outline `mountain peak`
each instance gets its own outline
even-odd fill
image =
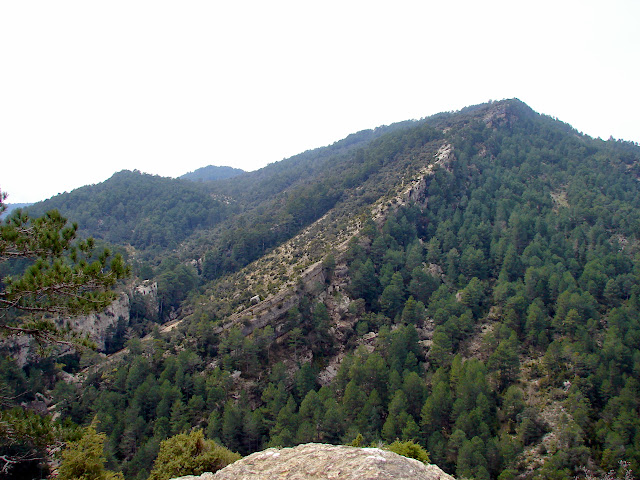
[[[213,181],[231,178],[245,173],[244,170],[235,168],[228,166],[218,166],[210,165],[182,175],[182,176],[178,178],[195,181]]]

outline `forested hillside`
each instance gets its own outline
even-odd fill
[[[32,215],[39,215],[50,209],[56,209],[79,224],[81,233],[115,244],[132,246],[140,251],[151,251],[156,255],[176,247],[195,230],[212,227],[229,217],[235,207],[224,199],[214,197],[204,185],[184,180],[166,178],[142,173],[138,171],[122,171],[115,174],[108,180],[100,184],[80,188],[68,193],[62,194],[28,208]]]
[[[213,181],[230,178],[245,173],[243,170],[225,166],[217,166],[209,165],[183,175],[179,178],[195,181]]]
[[[90,355],[67,357],[67,369],[78,381],[55,381],[55,365],[49,363],[19,371],[4,360],[15,381],[15,393],[50,389],[61,420],[84,426],[96,417],[106,437],[108,464],[130,478],[147,479],[162,440],[197,427],[221,444],[243,455],[265,448],[311,442],[373,444],[412,440],[428,451],[431,461],[456,477],[486,479],[539,478],[568,479],[582,474],[582,467],[597,472],[619,469],[621,459],[640,471],[640,147],[629,142],[593,139],[556,120],[537,114],[519,100],[508,100],[360,133],[324,149],[307,152],[257,171],[214,182],[170,183],[193,194],[196,206],[184,194],[176,195],[175,217],[183,221],[179,208],[193,208],[203,220],[167,239],[164,261],[148,256],[149,275],[159,281],[159,292],[178,292],[167,301],[181,310],[174,329],[155,329],[147,338],[128,338],[127,348],[105,365]],[[145,198],[121,194],[114,200],[105,185],[103,202],[140,202],[132,229],[148,221]],[[120,172],[119,191],[139,173]],[[161,221],[173,232],[180,230],[169,216]],[[101,231],[94,217],[85,220],[66,214]]]

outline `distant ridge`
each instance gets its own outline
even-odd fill
[[[247,172],[243,170],[227,166],[218,166],[210,165],[185,174],[178,178],[194,181],[209,181],[220,180],[234,177]]]
[[[9,215],[14,210],[22,208],[25,208],[31,205],[31,203],[17,203],[13,204],[9,203],[4,205],[7,207],[5,211],[0,214],[0,218],[3,218]]]

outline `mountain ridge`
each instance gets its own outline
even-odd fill
[[[208,165],[182,175],[178,178],[196,181],[215,181],[229,178],[246,173],[244,170],[235,168],[228,166],[220,166]]]

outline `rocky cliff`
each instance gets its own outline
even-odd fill
[[[106,336],[108,328],[114,326],[121,317],[128,325],[130,318],[130,297],[125,293],[121,293],[115,301],[106,308],[104,312],[90,314],[73,318],[64,319],[64,322],[76,331],[86,335],[96,343],[98,350],[104,350]]]

